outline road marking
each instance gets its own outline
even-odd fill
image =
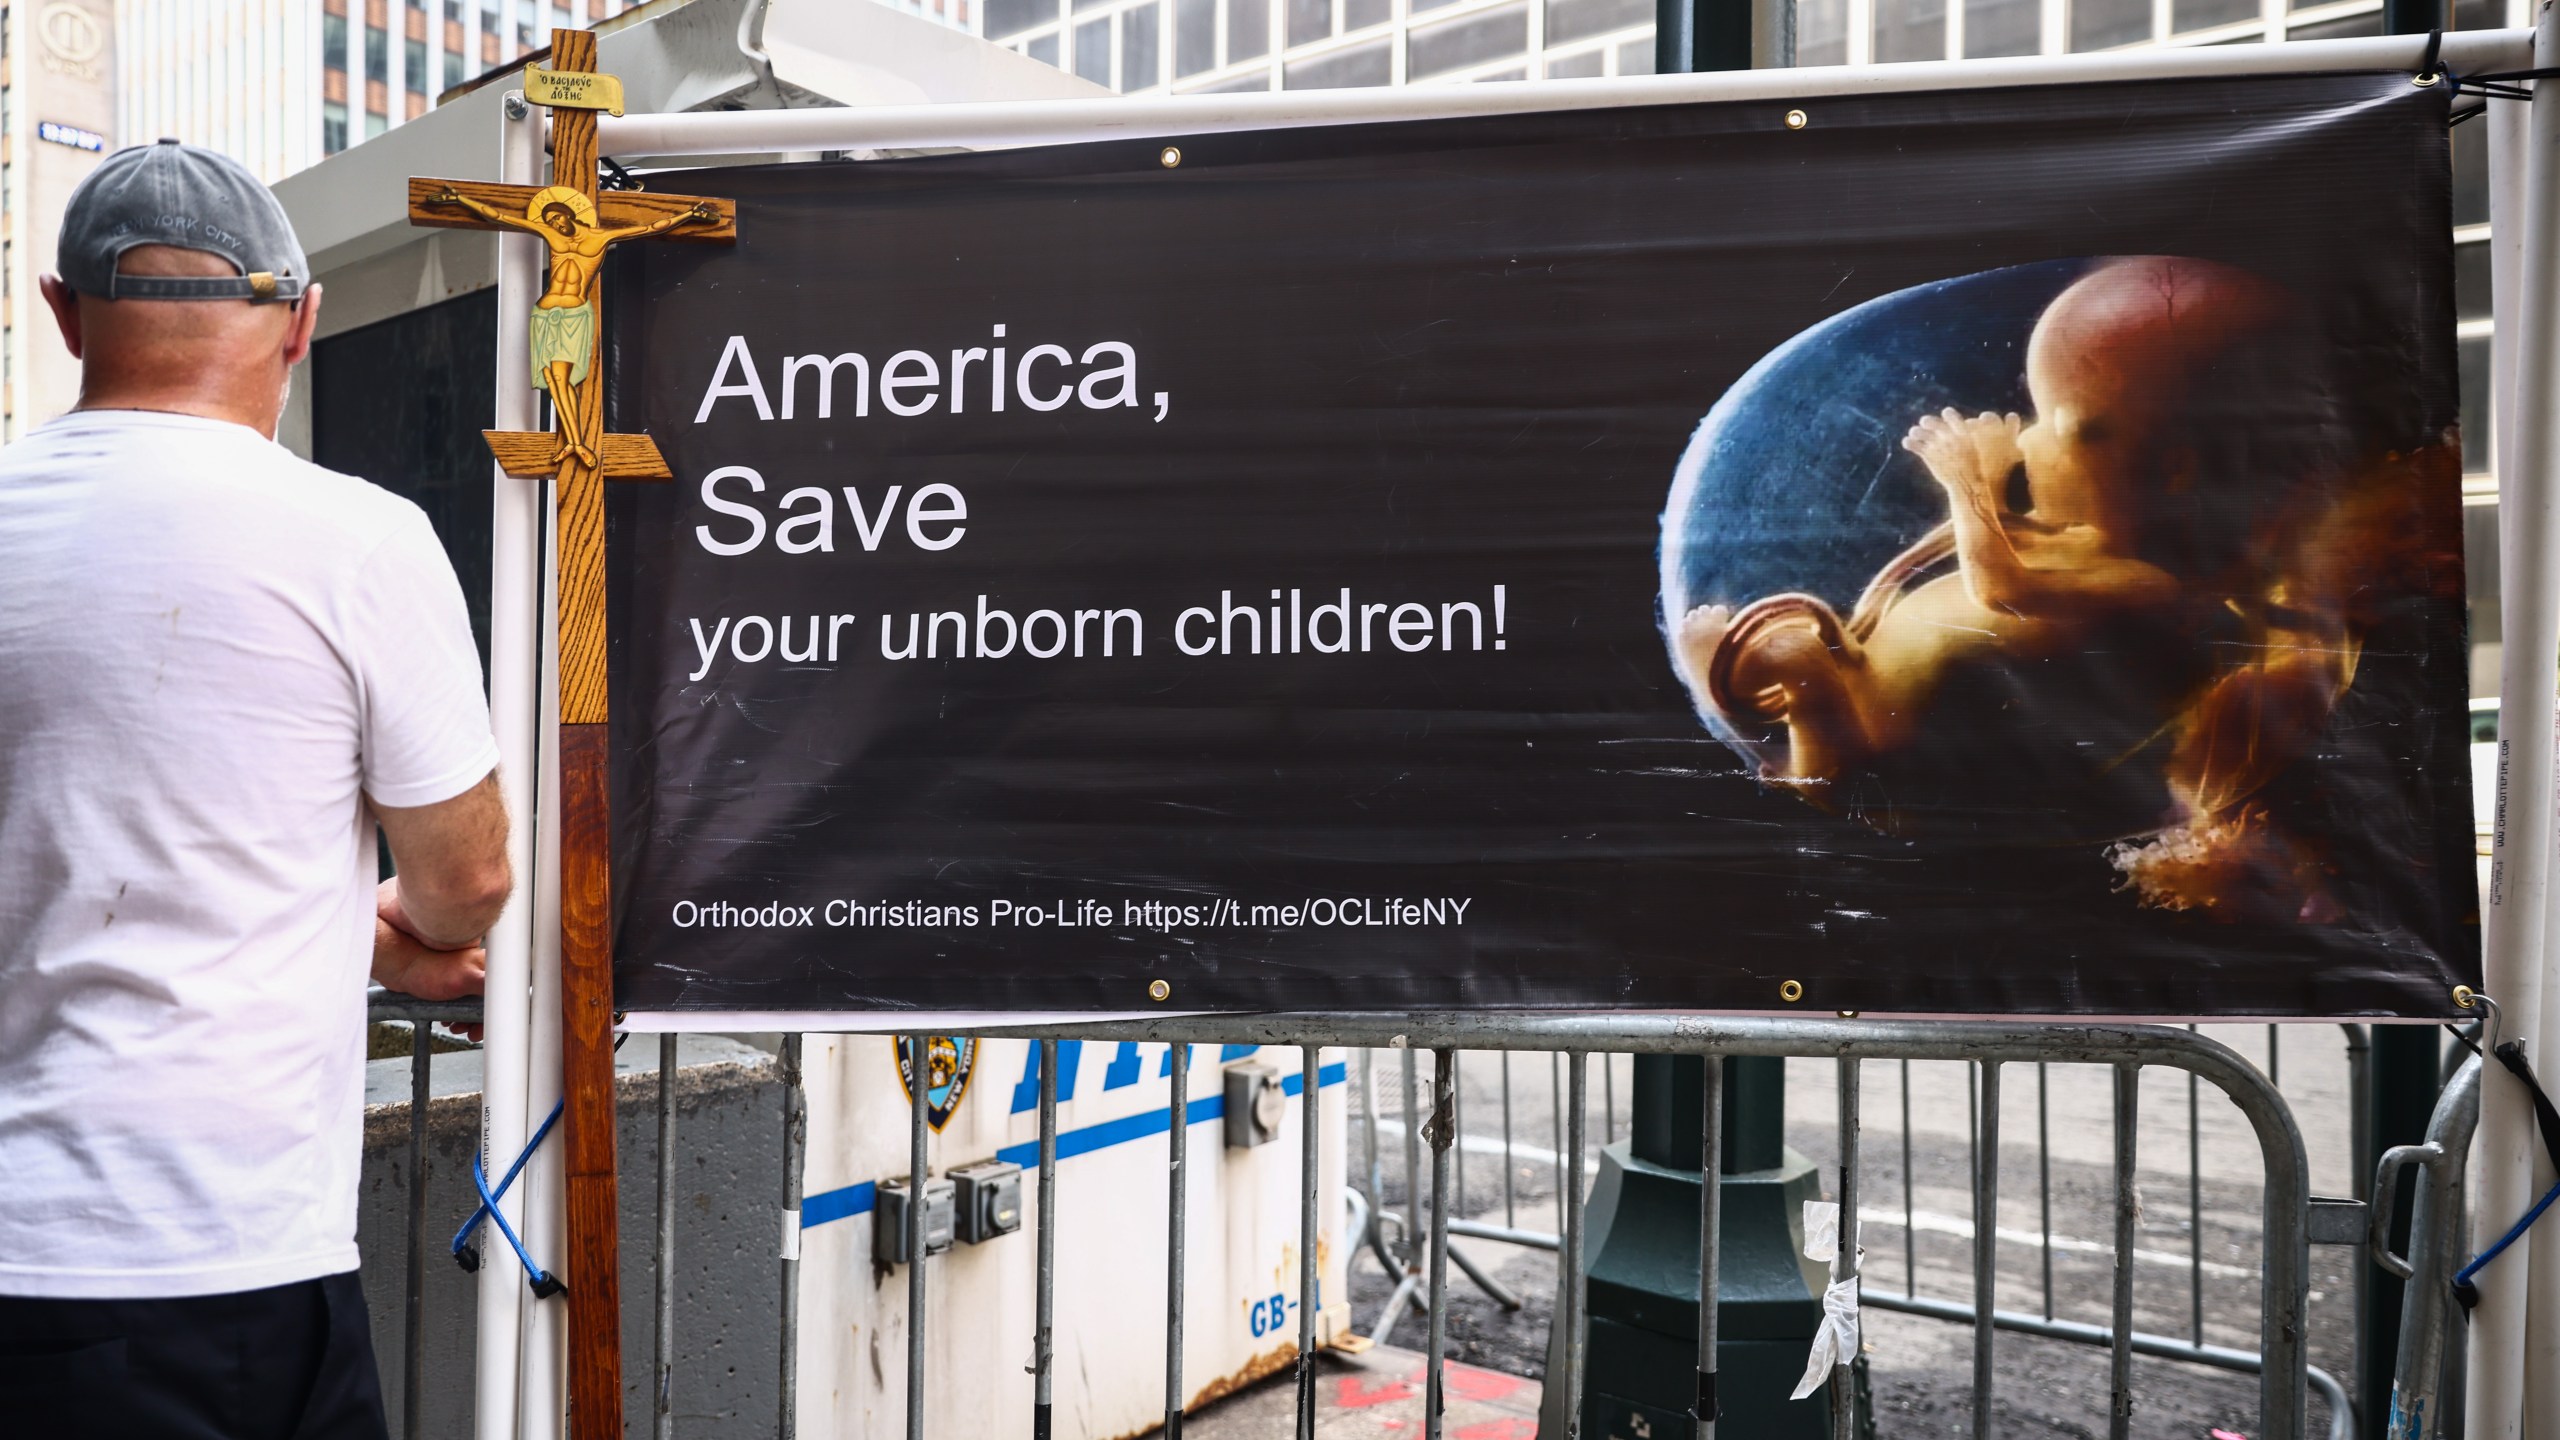
[[[2261,1277],[2260,1269],[2207,1260],[2198,1263],[2186,1255],[2136,1247],[2134,1257],[2137,1262],[2186,1270],[2193,1266],[2216,1278],[2253,1280]],[[1968,1218],[1915,1209],[1910,1219],[1913,1230],[1971,1240],[1975,1227]],[[2050,1243],[2056,1252],[2113,1256],[2114,1244],[2056,1234]],[[1560,1161],[1555,1151],[1515,1144],[1509,1148],[1512,1161],[1556,1168]],[[1459,1147],[1470,1153],[1500,1156],[1505,1153],[1504,1142],[1496,1136],[1463,1135]],[[2041,1248],[2045,1238],[2038,1232],[1998,1226],[1994,1238],[2005,1243]],[[1861,1223],[1900,1228],[1903,1218],[1901,1211],[1861,1206]],[[1378,1122],[1380,1133],[1404,1134],[1401,1121],[1381,1118]]]
[[[2207,1274],[2228,1279],[2257,1279],[2262,1274],[2259,1269],[2206,1260],[2197,1263],[2190,1256],[2136,1247],[2133,1253],[2137,1262],[2187,1269],[2193,1264]],[[1924,1211],[1913,1211],[1910,1224],[1915,1231],[1948,1235],[1970,1240],[1975,1232],[1970,1219]],[[2113,1256],[2114,1244],[2055,1234],[2050,1241],[2057,1252]],[[2040,1232],[1996,1226],[1994,1238],[2003,1242],[2038,1248],[2045,1242]],[[1861,1223],[1899,1229],[1903,1218],[1901,1212],[1861,1206]]]

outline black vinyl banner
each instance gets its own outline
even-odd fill
[[[678,479],[617,488],[612,507],[617,1004],[636,1010],[1093,1010],[1571,1006],[1981,1014],[2437,1016],[2478,972],[2444,94],[2394,74],[2330,74],[1576,111],[688,173],[666,186],[739,199],[736,247],[625,246],[611,315],[617,429],[652,432]]]

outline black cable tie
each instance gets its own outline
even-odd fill
[[[2474,98],[2482,103],[2450,111],[2448,126],[2457,126],[2484,113],[2490,100],[2531,100],[2534,92],[2519,83],[2560,77],[2560,67],[2546,67],[2464,76],[2439,62],[2438,48],[2441,32],[2434,32],[2420,70],[2412,77],[2417,83],[2429,84],[2431,75],[2446,81],[2449,99]]]
[[[2556,1168],[2560,1168],[2560,1113],[2536,1078],[2526,1058],[2524,1044],[2516,1039],[2500,1042],[2493,1053],[2496,1059],[2527,1087],[2535,1110],[2536,1120],[2544,1145]]]
[[[2439,28],[2430,32],[2425,50],[2414,78],[2421,84],[2431,84],[2445,76],[2439,65],[2439,61],[2443,31]]]

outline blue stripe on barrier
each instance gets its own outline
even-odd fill
[[[1168,1131],[1168,1117],[1164,1109],[1155,1109],[1060,1133],[1056,1151],[1060,1161]],[[800,1222],[802,1230],[873,1211],[877,1196],[876,1181],[862,1183],[803,1197]],[[1222,1094],[1191,1100],[1186,1107],[1186,1120],[1193,1125],[1224,1118],[1224,1098]],[[1035,1140],[1000,1148],[997,1158],[1031,1169],[1037,1165],[1039,1143]],[[1347,1073],[1344,1062],[1324,1066],[1319,1073],[1320,1087],[1344,1083]],[[1303,1075],[1292,1074],[1282,1077],[1285,1093],[1294,1097],[1303,1093]]]
[[[870,1212],[876,1204],[876,1182],[864,1182],[812,1196],[804,1196],[801,1212],[801,1228],[805,1229],[832,1221]]]

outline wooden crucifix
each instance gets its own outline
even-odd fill
[[[603,485],[606,480],[665,480],[672,475],[648,435],[604,433],[598,299],[605,252],[619,241],[649,237],[727,243],[735,239],[734,205],[725,200],[598,189],[597,109],[621,113],[619,83],[595,71],[596,39],[591,31],[555,30],[548,70],[526,67],[527,99],[552,108],[552,185],[541,187],[412,178],[408,212],[413,225],[522,231],[542,240],[548,249],[548,282],[529,322],[534,380],[553,397],[555,432],[484,432],[505,474],[555,480],[558,657],[564,1126],[572,1434],[581,1440],[622,1438],[612,1007],[607,675]]]

